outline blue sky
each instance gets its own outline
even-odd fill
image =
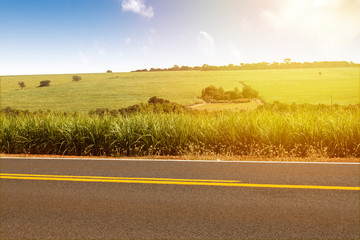
[[[27,74],[104,72],[109,69],[113,71],[126,71],[154,67],[170,67],[175,64],[192,66],[205,64],[218,65],[238,64],[249,62],[276,61],[281,62],[285,58],[290,58],[294,61],[307,61],[340,60],[360,62],[360,0],[30,0],[0,0],[0,75]]]

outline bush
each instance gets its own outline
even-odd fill
[[[106,73],[112,73],[112,70],[107,70]]]
[[[19,87],[22,89],[25,87],[25,83],[23,82],[18,82]]]
[[[243,89],[242,94],[245,98],[257,98],[258,96],[258,91],[255,90],[249,86],[245,86]]]
[[[81,76],[77,75],[75,75],[72,77],[72,81],[77,82],[81,80],[82,79]]]
[[[224,91],[222,87],[218,88],[212,85],[202,90],[202,98],[205,102],[209,102],[210,103],[224,101],[237,100],[245,97],[245,96],[242,92],[241,93],[237,87],[232,91]]]
[[[148,101],[148,103],[152,103],[155,104],[160,103],[158,104],[170,103],[170,101],[168,100],[164,100],[166,99],[159,98],[155,96],[153,97],[151,97]]]
[[[147,113],[176,113],[193,112],[197,110],[187,109],[182,105],[175,103],[173,103],[168,100],[163,99],[155,97],[151,97],[148,101],[148,103],[142,103],[133,105],[128,107],[115,110],[111,110],[107,108],[99,108],[95,110],[89,112],[89,115],[111,115],[116,116],[118,115],[127,116],[138,113],[144,114]]]
[[[41,81],[39,87],[45,87],[50,86],[50,82],[52,81],[49,80],[43,80],[45,81]]]

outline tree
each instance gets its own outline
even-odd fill
[[[255,90],[249,86],[245,86],[243,89],[242,93],[243,97],[248,98],[257,98],[258,96],[258,91]]]
[[[181,68],[177,65],[175,65],[170,69],[173,71],[179,71],[180,69]]]
[[[202,99],[207,102],[213,102],[214,100],[218,100],[219,92],[218,88],[215,86],[211,85],[202,90]]]
[[[112,73],[112,70],[107,70],[106,73]]]
[[[43,80],[45,81],[40,81],[40,83],[39,87],[45,87],[50,86],[50,82],[52,81],[48,80]]]
[[[235,100],[243,98],[243,94],[241,93],[237,87],[235,87],[234,91],[230,91],[230,100]]]
[[[159,104],[170,103],[170,101],[168,100],[164,100],[166,99],[159,98],[155,96],[151,97],[148,101],[149,105],[150,103],[155,104]]]
[[[82,79],[81,76],[77,75],[75,75],[72,77],[72,81],[77,82],[81,80]]]
[[[192,70],[192,68],[188,66],[181,66],[180,70],[187,71],[188,70]]]
[[[223,100],[228,101],[233,100],[237,100],[245,97],[245,95],[249,97],[257,97],[258,92],[249,87],[244,87],[245,90],[245,94],[244,93],[240,92],[238,88],[236,86],[233,91],[226,91],[226,93],[222,87],[218,88],[212,85],[202,90],[202,99],[206,102],[215,102]]]
[[[18,82],[19,87],[22,89],[25,87],[25,83],[23,82]]]

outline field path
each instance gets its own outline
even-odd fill
[[[260,105],[264,105],[264,102],[260,99],[254,99],[254,101],[255,101]]]
[[[208,104],[209,103],[199,103],[201,104],[197,104],[186,106],[186,108],[188,108],[193,109],[198,107],[201,106]]]

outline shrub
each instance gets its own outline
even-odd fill
[[[112,70],[107,70],[106,73],[112,73]]]
[[[258,96],[258,91],[255,90],[249,86],[245,86],[243,89],[242,94],[245,98],[257,98]]]
[[[133,105],[128,107],[115,110],[111,110],[107,108],[99,108],[95,110],[89,112],[89,115],[111,115],[115,116],[119,115],[126,116],[139,113],[143,114],[148,113],[179,113],[190,112],[194,112],[197,110],[187,109],[182,105],[175,103],[173,103],[168,100],[163,99],[155,97],[153,97],[148,100],[148,103],[142,103]]]
[[[166,99],[159,98],[155,96],[153,97],[151,97],[148,101],[148,103],[152,103],[155,104],[160,103],[158,104],[170,103],[170,101],[168,100],[164,100]]]
[[[202,90],[202,99],[207,102],[216,102],[217,100],[221,100],[223,92],[215,86],[212,85]]]
[[[218,88],[212,85],[202,90],[202,98],[204,101],[213,103],[214,102],[227,101],[240,99],[245,97],[244,93],[240,92],[238,88],[237,87],[232,91],[224,91],[222,87]]]
[[[18,82],[19,87],[22,89],[25,87],[25,83],[23,82]]]
[[[244,97],[242,93],[241,93],[237,87],[235,87],[234,91],[229,91],[230,99],[231,100],[235,100],[240,99]]]
[[[48,80],[43,80],[45,81],[40,81],[40,83],[39,87],[45,87],[50,86],[50,82],[52,81]]]
[[[81,80],[82,79],[81,76],[77,75],[75,75],[72,77],[72,81],[77,82]]]

